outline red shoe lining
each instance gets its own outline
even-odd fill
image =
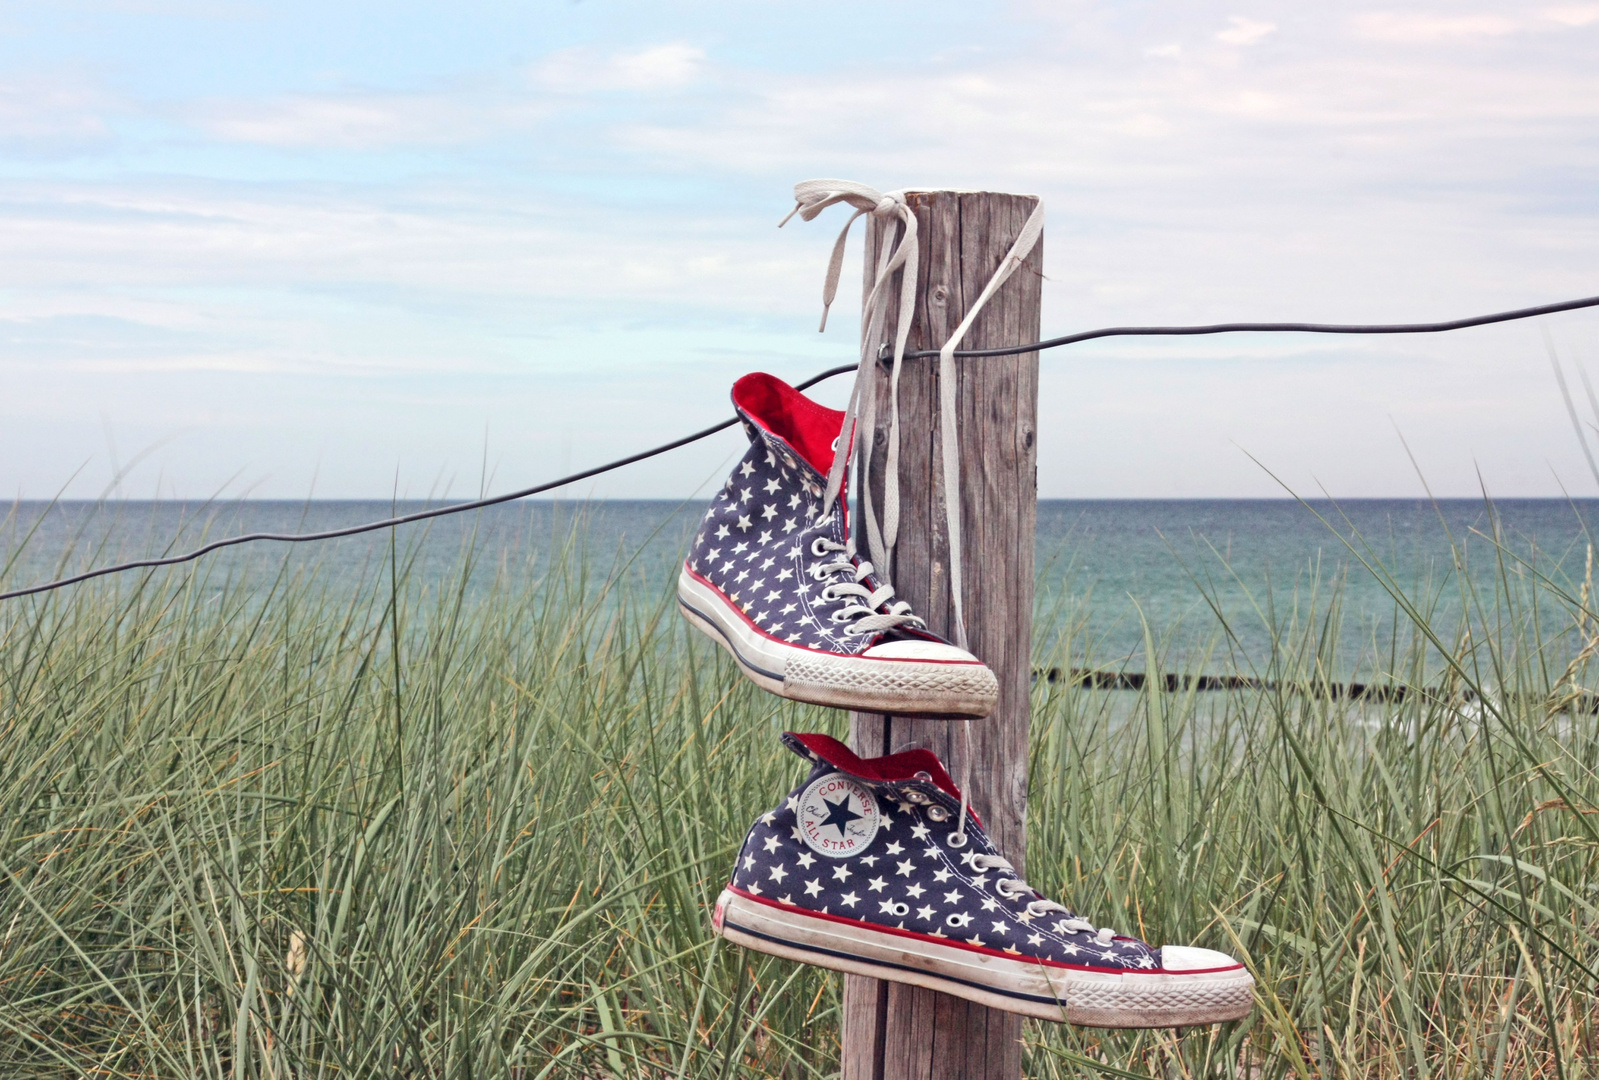
[[[775,376],[759,372],[744,376],[735,382],[732,392],[733,403],[753,421],[788,442],[819,473],[826,477],[832,466],[834,457],[833,444],[840,434],[844,413],[816,403]]]

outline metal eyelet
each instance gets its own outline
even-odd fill
[[[926,811],[928,818],[936,823],[940,823],[947,820],[950,816],[950,812],[944,807],[937,805],[930,805]]]
[[[907,790],[903,795],[904,800],[917,805],[925,805],[931,802],[930,797],[916,790]]]
[[[827,550],[820,546],[825,542],[825,538],[818,536],[813,541],[811,548],[812,555],[819,558],[827,554]]]
[[[959,913],[952,913],[946,917],[946,926],[954,928],[959,928],[965,925],[963,921],[963,916]]]
[[[969,839],[965,833],[961,831],[951,832],[947,837],[945,841],[948,847],[958,850],[967,846]]]
[[[892,913],[899,917],[904,917],[908,915],[910,911],[909,905],[903,902],[896,902]]]
[[[850,622],[852,617],[845,614],[843,610],[833,612],[830,616],[830,621],[835,624]]]

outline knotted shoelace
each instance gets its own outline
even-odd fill
[[[832,596],[856,595],[859,602],[834,615],[836,621],[858,620],[845,632],[861,633],[909,623],[926,626],[902,600],[880,613],[882,603],[894,595],[890,582],[900,512],[898,386],[913,315],[919,266],[916,217],[902,190],[884,193],[860,183],[833,179],[802,180],[795,187],[796,205],[779,227],[796,215],[809,222],[835,203],[845,203],[855,208],[835,241],[824,282],[822,331],[838,287],[849,232],[857,219],[869,214],[879,219],[875,278],[863,307],[859,365],[841,427],[820,511],[827,514],[840,494],[850,459],[859,454],[862,475],[869,475],[876,414],[879,344],[890,308],[889,281],[896,270],[901,271],[889,387],[890,418],[881,525],[875,515],[869,484],[861,494],[870,561],[856,564],[853,534],[844,546],[819,537],[812,552],[838,551],[841,559],[813,570],[817,574],[853,572],[855,581],[829,585]],[[1042,200],[1035,207],[992,276],[939,354],[940,421],[939,434],[955,644],[969,650],[963,612],[963,595],[959,447],[956,437],[957,391],[954,353],[985,305],[1028,256],[1041,236],[1045,216]],[[954,847],[965,847],[971,765],[967,721],[961,727],[965,742],[959,820],[949,839]],[[1035,917],[1050,910],[1065,913],[1067,928],[1095,933],[1107,945],[1115,931],[1096,928],[1053,901],[1039,897],[1025,906]],[[1002,879],[995,887],[1009,900],[1033,890],[1019,879]],[[975,857],[980,867],[1015,871],[1012,863],[996,854]],[[876,563],[883,586],[872,592],[860,584]]]
[[[880,220],[875,282],[865,301],[862,320],[860,363],[841,427],[838,452],[830,470],[821,510],[825,514],[839,496],[849,459],[859,454],[863,473],[869,473],[876,410],[878,345],[890,308],[888,284],[895,270],[902,270],[890,378],[890,420],[881,525],[874,512],[869,484],[861,495],[870,557],[885,582],[890,580],[899,522],[899,430],[898,383],[915,307],[916,282],[919,268],[916,217],[902,190],[885,193],[852,181],[817,179],[795,184],[796,207],[780,225],[797,215],[808,222],[832,205],[846,203],[855,209],[835,241],[824,284],[822,330],[838,286],[849,231],[857,219],[869,213]],[[960,465],[956,429],[956,375],[953,355],[984,306],[1034,248],[1044,225],[1044,207],[1039,201],[992,277],[940,351],[940,441],[954,620],[954,642],[963,649],[969,648],[963,617],[962,556],[959,485]],[[896,224],[902,222],[905,230],[896,237]]]

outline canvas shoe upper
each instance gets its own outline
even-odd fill
[[[823,496],[844,414],[817,404],[772,375],[748,374],[734,385],[732,396],[751,445],[705,514],[680,574],[679,606],[690,621],[727,649],[749,677],[775,694],[812,703],[877,712],[958,718],[987,716],[998,697],[994,674],[971,654],[933,634],[855,552],[843,495],[823,513]]]
[[[1217,951],[1181,946],[1155,947],[1085,921],[1029,887],[990,842],[973,812],[960,829],[960,793],[934,753],[920,749],[864,761],[829,735],[787,733],[783,742],[813,765],[804,783],[752,826],[712,919],[717,932],[743,946],[838,970],[931,987],[1002,1009],[1053,1020],[1103,1027],[1178,1027],[1240,1019],[1252,1006],[1252,978],[1240,963]]]

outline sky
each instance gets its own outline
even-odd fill
[[[845,211],[778,229],[796,180],[833,175],[887,189],[953,187],[1036,193],[1045,200],[1045,335],[1110,325],[1248,320],[1401,321],[1442,319],[1599,294],[1599,3],[951,2],[492,2],[180,0],[0,4],[0,492],[9,497],[363,498],[467,496],[530,485],[664,441],[727,416],[731,380],[758,369],[795,381],[855,357],[848,286],[825,335],[816,333],[825,260]],[[1041,497],[1516,496],[1598,495],[1550,367],[1599,371],[1599,314],[1573,314],[1446,335],[1377,339],[1270,336],[1090,342],[1042,356],[1038,485]],[[720,481],[743,441],[734,432],[568,490],[572,496],[688,498]],[[816,393],[836,406],[848,387],[841,378]],[[845,279],[860,275],[857,235]]]

